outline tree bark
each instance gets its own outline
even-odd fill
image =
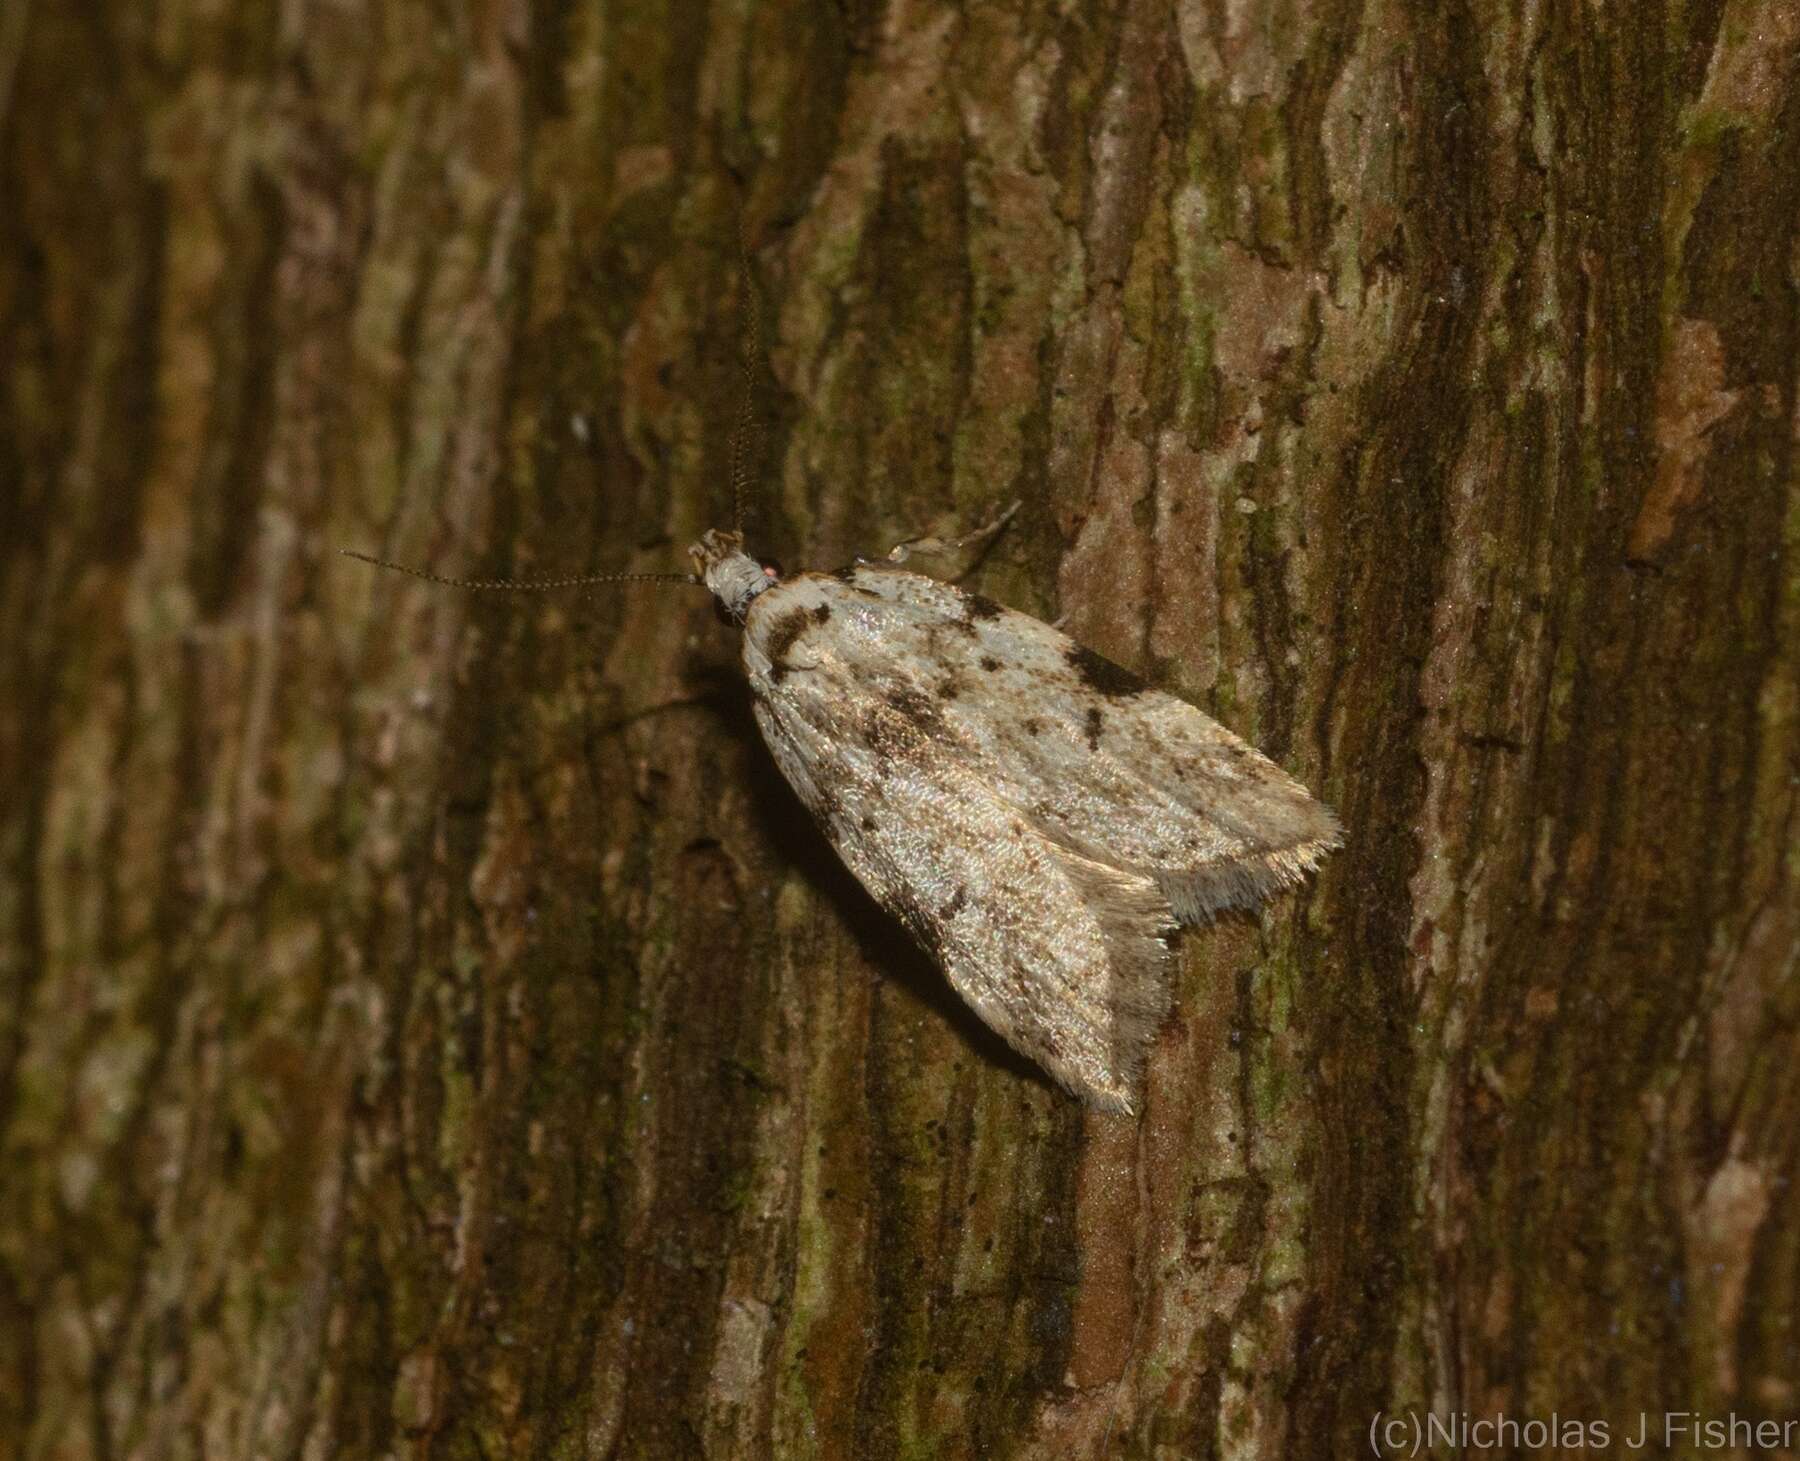
[[[1126,0],[1121,6],[493,4],[456,7],[15,1],[0,14],[0,980],[0,1452],[28,1457],[1341,1457],[1436,1418],[1427,1453],[1621,1450],[1648,1415],[1650,1454],[1720,1454],[1664,1412],[1786,1425],[1772,1452],[1800,1453],[1800,832],[1800,9],[1789,0],[1565,4]],[[621,583],[587,595],[476,596],[364,569],[340,545],[483,577],[682,570],[687,541],[730,520],[732,429],[746,339],[739,222],[763,319],[750,532],[758,549],[818,568],[1025,499],[975,581],[1198,704],[1272,754],[1341,812],[1349,841],[1308,891],[1181,939],[1177,1011],[1156,1045],[1141,1119],[1087,1114],[987,1034],[833,859],[757,743],[729,632],[691,589]]]

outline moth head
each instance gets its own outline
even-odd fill
[[[709,529],[689,549],[697,577],[713,595],[723,613],[736,623],[742,622],[751,600],[776,582],[780,574],[771,566],[759,562],[743,552],[743,535],[737,532]]]

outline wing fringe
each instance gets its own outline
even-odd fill
[[[1329,812],[1318,808],[1328,826],[1320,835],[1290,847],[1255,851],[1190,869],[1160,869],[1150,870],[1180,924],[1189,925],[1210,921],[1223,911],[1255,909],[1271,897],[1300,885],[1331,851],[1342,845],[1342,832]]]

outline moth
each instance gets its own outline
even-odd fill
[[[781,577],[745,553],[741,533],[711,529],[690,550],[698,577],[742,634],[742,658],[760,731],[781,771],[861,885],[913,935],[980,1019],[1069,1090],[1102,1110],[1134,1111],[1148,1044],[1170,1010],[1171,935],[1228,908],[1250,908],[1302,879],[1342,838],[1335,816],[1274,763],[1202,712],[1077,643],[1052,625],[888,561]]]

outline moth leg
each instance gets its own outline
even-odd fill
[[[1021,500],[1015,500],[990,522],[976,529],[948,539],[932,535],[905,540],[891,549],[885,556],[888,563],[903,564],[914,553],[932,555],[953,552],[996,534],[1014,515],[1021,505]]]

